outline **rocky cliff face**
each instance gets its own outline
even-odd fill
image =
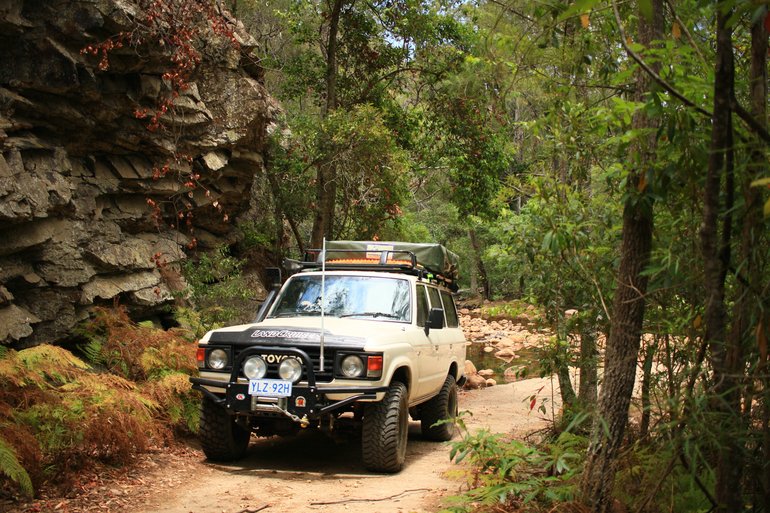
[[[200,64],[187,87],[162,120],[163,128],[152,132],[134,114],[137,109],[154,107],[169,88],[161,77],[170,65],[163,47],[129,47],[113,52],[108,70],[98,70],[98,59],[81,53],[82,48],[129,29],[139,7],[130,0],[4,0],[0,6],[0,226],[0,344],[18,347],[59,340],[96,305],[119,302],[138,315],[150,314],[171,300],[175,280],[156,265],[158,258],[172,264],[185,258],[185,250],[194,237],[200,246],[211,247],[234,240],[233,220],[248,208],[253,178],[261,167],[265,127],[270,115],[270,100],[260,82],[256,67],[243,61],[252,40],[238,28],[235,33],[241,48],[212,40],[210,47],[218,49]],[[190,172],[200,176],[201,185],[191,189],[183,184]],[[170,172],[159,179],[157,169],[169,164]]]

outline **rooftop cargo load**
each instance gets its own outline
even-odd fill
[[[409,260],[408,253],[414,254],[418,265],[427,271],[436,275],[449,282],[456,284],[459,274],[459,259],[457,255],[447,249],[442,244],[372,241],[327,241],[326,246],[327,254],[326,259],[327,265],[332,262],[346,263],[354,260],[358,263],[369,262],[377,263],[381,260],[383,252],[388,252],[386,258],[388,263]]]

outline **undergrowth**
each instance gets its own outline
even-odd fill
[[[525,302],[517,300],[499,301],[481,306],[481,317],[490,321],[506,319],[527,324],[534,321],[539,317],[539,312],[536,310],[533,311],[531,306]]]
[[[466,492],[447,499],[447,507],[441,513],[587,513],[591,510],[579,500],[578,487],[589,440],[579,432],[584,417],[575,417],[565,430],[557,433],[552,426],[543,442],[534,445],[483,429],[470,434],[463,419],[466,412],[455,420],[462,436],[451,443],[450,458],[457,464],[464,463],[457,473],[465,478]],[[668,466],[669,462],[681,459],[671,440],[629,440],[617,462],[618,472],[612,495],[616,498],[612,511],[635,511],[645,513],[675,512],[690,513],[709,511],[712,506],[702,489],[713,489],[715,478],[709,464],[684,447],[688,466]]]
[[[190,388],[188,377],[196,371],[195,342],[184,337],[184,333],[157,329],[148,324],[135,324],[122,309],[101,309],[79,330],[84,340],[80,347],[83,359],[61,347],[44,345],[18,351],[4,349],[0,354],[0,494],[20,493],[29,496],[43,484],[65,487],[78,470],[95,462],[116,465],[128,463],[139,454],[169,441],[175,433],[197,432],[197,413],[199,398]]]
[[[587,441],[584,437],[564,431],[553,440],[535,446],[483,429],[471,434],[460,416],[456,421],[461,432],[460,440],[451,442],[450,458],[456,463],[466,462],[465,470],[468,489],[465,493],[449,498],[449,506],[443,511],[453,513],[519,511],[550,511],[554,504],[568,504],[575,499],[577,491],[577,475],[582,466]]]

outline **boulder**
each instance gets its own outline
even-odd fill
[[[482,377],[477,374],[474,374],[467,377],[464,387],[466,389],[480,389],[486,387],[486,379]]]
[[[15,305],[11,305],[4,308],[0,308],[0,344],[10,340],[17,340],[30,335],[33,333],[32,325],[39,322],[41,320],[29,312]]]
[[[487,387],[495,386],[497,383],[497,381],[491,378],[487,378],[489,379],[486,379],[485,383]]]
[[[491,369],[483,369],[478,371],[478,375],[479,375],[485,378],[489,378],[494,375],[494,371]]]
[[[477,370],[473,362],[469,360],[465,360],[465,376],[469,376],[477,374]]]

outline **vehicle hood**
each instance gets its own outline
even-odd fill
[[[315,344],[320,342],[320,318],[316,317],[267,319],[263,322],[226,327],[208,332],[206,342],[221,342],[241,344],[282,345]],[[402,338],[408,324],[364,319],[326,317],[324,321],[325,343],[343,345],[361,345],[371,342],[392,340],[397,337]]]

